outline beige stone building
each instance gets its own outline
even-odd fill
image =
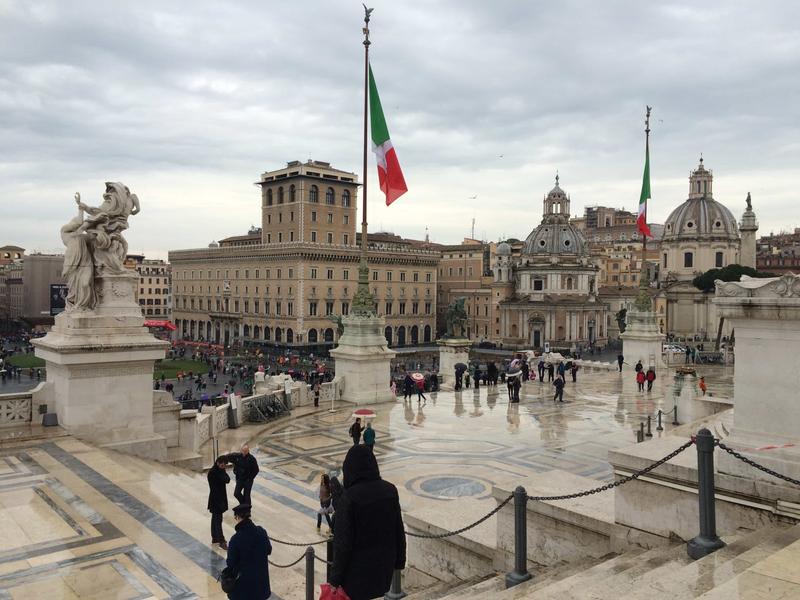
[[[161,259],[148,259],[140,255],[128,255],[125,264],[128,268],[136,271],[139,277],[139,282],[136,292],[136,299],[142,310],[143,315],[146,319],[157,320],[170,320],[172,316],[172,298],[171,265]]]
[[[206,248],[169,252],[173,285],[173,315],[179,337],[222,344],[253,343],[298,347],[335,344],[338,336],[332,316],[348,314],[357,286],[360,236],[356,236],[358,176],[320,161],[290,162],[286,168],[264,173],[260,178],[262,227],[244,235],[227,238]],[[371,290],[377,301],[377,312],[387,319],[385,334],[391,345],[407,345],[434,341],[435,335],[437,266],[441,255],[421,242],[403,239],[391,234],[370,234],[368,240]]]
[[[25,250],[14,246],[0,248],[0,256],[4,264],[0,264],[3,274],[1,278],[4,284],[4,290],[0,296],[0,317],[9,321],[20,322],[32,327],[46,327],[53,324],[51,312],[51,284],[64,284],[65,280],[62,274],[64,259],[64,255],[36,254],[25,254]]]

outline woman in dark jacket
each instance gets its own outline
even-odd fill
[[[222,549],[227,549],[227,545],[222,528],[223,513],[228,510],[228,505],[226,489],[226,485],[230,482],[230,478],[225,469],[226,463],[224,459],[218,458],[216,463],[209,470],[207,476],[209,488],[209,495],[207,508],[211,513],[211,530],[212,544],[219,544]]]
[[[348,452],[343,465],[343,472],[345,492],[336,507],[336,518],[334,526],[334,561],[329,582],[333,587],[342,587],[352,600],[365,600],[382,597],[389,590],[394,570],[404,568],[406,559],[406,542],[397,489],[394,485],[381,479],[375,455],[364,445],[352,447]]]
[[[231,537],[226,562],[228,568],[238,576],[234,590],[227,595],[230,600],[267,600],[271,594],[269,574],[268,557],[271,553],[272,549],[268,535],[264,528],[255,525],[250,518],[250,505],[240,505],[233,508],[236,522],[236,533]]]

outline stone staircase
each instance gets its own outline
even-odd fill
[[[651,600],[665,598],[676,600],[699,598],[710,600],[750,599],[755,600],[800,598],[800,525],[788,527],[768,527],[728,537],[724,548],[695,562],[688,557],[684,542],[646,550],[633,550],[598,560],[584,560],[535,572],[533,580],[505,590],[503,574],[477,583],[469,582],[443,591],[442,586],[409,596],[409,600],[476,600],[483,597],[498,600]]]

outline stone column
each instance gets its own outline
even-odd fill
[[[730,435],[724,443],[763,465],[794,478],[800,478],[800,447],[797,442],[800,425],[800,412],[797,408],[797,391],[800,387],[800,275],[787,274],[781,277],[756,279],[743,276],[740,282],[717,282],[715,302],[721,316],[731,323],[736,335],[734,385],[734,424]],[[745,464],[724,452],[718,452],[719,471],[749,478],[764,479],[776,484],[780,481]]]

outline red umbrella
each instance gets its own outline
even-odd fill
[[[424,381],[425,378],[423,374],[418,372],[416,372],[411,374],[411,379],[415,381]]]

